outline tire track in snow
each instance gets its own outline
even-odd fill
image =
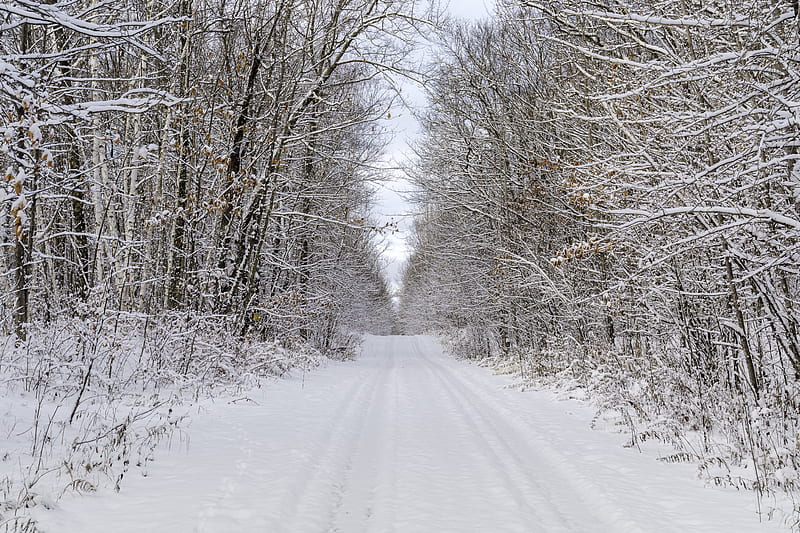
[[[375,495],[380,496],[380,502],[370,520],[371,530],[383,533],[395,533],[396,516],[397,512],[396,507],[398,455],[398,434],[397,421],[399,417],[400,383],[398,376],[400,371],[397,361],[397,341],[393,338],[392,354],[393,362],[391,376],[392,389],[388,415],[386,419],[390,422],[385,424],[387,430],[386,437],[386,445],[383,449],[385,453],[384,460],[384,467],[378,480],[383,490],[377,490]]]
[[[333,486],[347,468],[347,450],[351,449],[354,440],[353,427],[357,428],[357,434],[363,431],[365,414],[370,405],[364,399],[374,397],[378,382],[371,377],[375,370],[371,370],[353,378],[354,385],[344,392],[344,400],[331,409],[331,423],[322,442],[315,447],[311,453],[313,460],[304,468],[295,485],[287,490],[280,506],[281,512],[277,523],[283,531],[310,531],[309,527],[322,531],[325,525],[314,526],[309,522],[318,522],[325,519],[320,514],[330,515],[319,508],[329,506],[325,501],[332,493],[336,495],[336,490]]]
[[[530,476],[526,474],[528,470],[524,462],[507,443],[500,439],[495,429],[477,409],[474,401],[469,401],[463,394],[459,394],[447,379],[450,371],[433,364],[414,338],[414,348],[419,361],[424,361],[425,369],[441,386],[457,410],[457,414],[470,428],[474,436],[481,446],[486,457],[504,482],[504,490],[512,497],[526,517],[525,522],[530,525],[534,524],[538,526],[537,531],[545,531],[551,533],[566,531],[577,531],[568,527],[569,521],[568,517],[561,513],[544,488]],[[496,444],[486,436],[491,435],[498,439]],[[535,500],[536,506],[529,499]]]
[[[381,367],[377,375],[372,378],[374,385],[369,401],[365,405],[366,410],[361,419],[358,431],[352,434],[347,459],[338,484],[336,503],[330,513],[330,525],[327,533],[354,533],[358,531],[367,531],[376,511],[377,491],[380,485],[378,481],[382,470],[386,470],[390,463],[386,462],[388,440],[386,419],[392,420],[391,416],[387,416],[387,407],[388,385],[392,383],[395,372],[395,353],[391,346],[385,358],[389,362]],[[380,526],[383,532],[386,526]]]
[[[376,470],[374,479],[375,485],[372,489],[372,511],[368,518],[365,531],[376,531],[382,533],[395,533],[395,508],[397,453],[396,436],[396,423],[398,412],[398,388],[397,339],[392,337],[389,352],[391,363],[386,379],[386,384],[392,384],[391,395],[387,388],[383,387],[383,397],[387,399],[384,403],[384,411],[378,413],[377,419],[381,429],[380,434],[383,438],[377,440],[380,444],[377,462],[374,466]]]
[[[602,531],[624,531],[628,533],[649,533],[650,528],[641,525],[630,518],[623,508],[605,496],[603,487],[597,485],[570,464],[569,459],[559,452],[551,442],[517,419],[514,413],[495,400],[497,390],[469,379],[468,374],[463,372],[456,374],[441,364],[431,359],[441,352],[432,346],[427,349],[428,355],[426,360],[448,378],[461,392],[489,424],[499,440],[505,441],[506,446],[511,449],[507,439],[503,439],[502,435],[516,435],[527,451],[538,458],[537,465],[548,471],[544,477],[555,481],[550,485],[558,487],[567,494],[582,501],[586,509],[597,518],[598,522],[606,524]],[[483,391],[480,395],[475,392],[476,389]],[[586,529],[575,529],[572,531],[586,531]],[[420,349],[421,354],[427,350]]]

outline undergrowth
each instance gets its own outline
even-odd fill
[[[0,533],[33,533],[38,531],[29,511],[36,506],[52,507],[65,493],[90,493],[103,488],[120,490],[127,475],[145,475],[160,446],[184,446],[186,437],[181,426],[192,404],[203,398],[236,393],[259,386],[265,377],[281,376],[295,367],[307,369],[320,363],[323,355],[300,341],[280,343],[256,338],[241,339],[227,331],[223,320],[182,316],[154,317],[110,314],[59,320],[44,327],[31,327],[27,342],[15,342],[15,338],[0,338],[0,444]]]

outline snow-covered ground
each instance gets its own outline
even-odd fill
[[[65,497],[55,510],[35,509],[43,531],[55,533],[198,532],[285,532],[290,533],[353,532],[745,532],[789,530],[777,522],[759,523],[755,495],[730,489],[708,488],[695,478],[693,465],[662,464],[649,455],[621,447],[623,435],[591,430],[592,407],[575,401],[557,401],[547,392],[523,392],[509,386],[510,378],[491,375],[488,370],[444,356],[434,340],[426,337],[369,337],[357,362],[333,363],[311,374],[280,381],[236,401],[205,405],[193,418],[187,443],[162,451],[143,476],[132,471],[121,492]]]

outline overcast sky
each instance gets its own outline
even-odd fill
[[[388,280],[395,289],[399,286],[400,271],[411,250],[407,243],[407,237],[410,230],[414,207],[405,199],[411,187],[400,170],[387,170],[385,181],[378,185],[373,215],[379,223],[393,222],[396,226],[397,232],[384,234],[380,246],[383,251],[382,256]],[[394,132],[394,139],[387,151],[384,163],[387,168],[394,168],[405,165],[412,155],[409,146],[419,133],[419,126],[410,109],[404,108],[399,101],[396,108],[391,111],[391,118],[385,120],[385,126]],[[473,20],[487,17],[493,5],[493,0],[451,0],[448,6],[448,12],[455,17]],[[402,96],[411,106],[420,109],[426,104],[422,90],[409,81],[401,81]]]

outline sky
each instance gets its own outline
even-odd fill
[[[379,224],[392,223],[392,228],[380,237],[380,249],[386,277],[392,289],[397,290],[400,285],[400,276],[403,266],[411,251],[408,240],[413,220],[414,206],[407,198],[413,189],[401,168],[409,164],[414,155],[410,147],[419,134],[419,124],[415,118],[413,112],[398,99],[397,105],[391,111],[391,117],[384,120],[386,126],[393,134],[393,139],[387,149],[381,166],[385,167],[385,179],[376,185],[375,205],[372,210],[373,216]],[[447,7],[447,12],[452,16],[468,20],[476,20],[488,17],[493,5],[493,0],[451,0]],[[402,98],[411,108],[424,109],[425,99],[422,89],[409,80],[399,80]],[[419,43],[423,48],[427,43]]]

